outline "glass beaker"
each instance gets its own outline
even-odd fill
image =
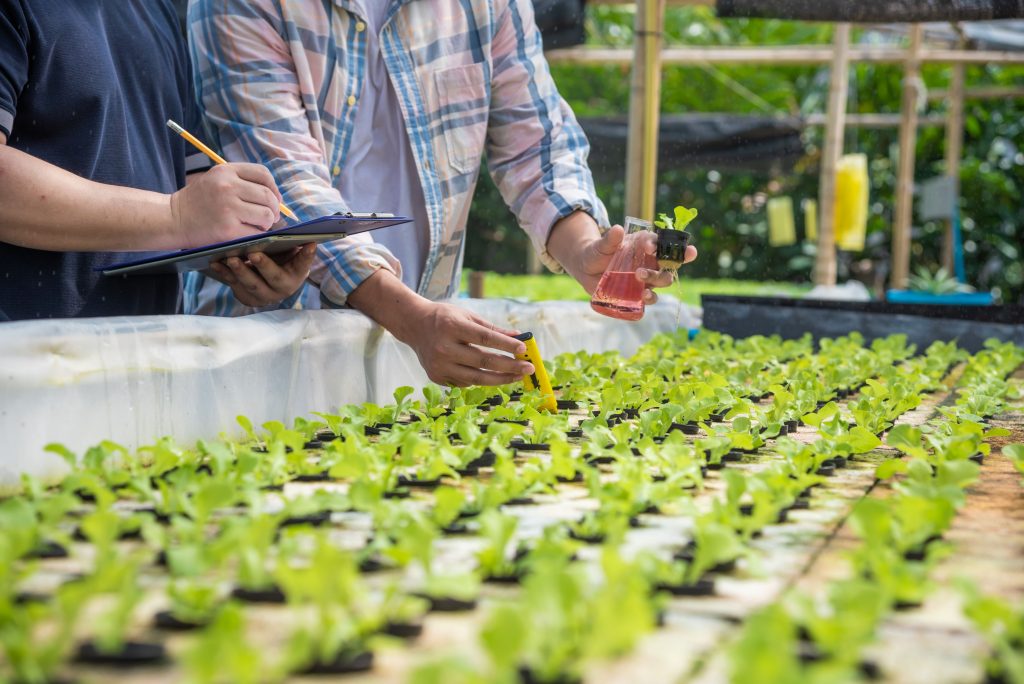
[[[643,267],[657,272],[658,267],[655,255],[646,253],[643,247],[646,242],[644,235],[654,230],[651,222],[626,216],[626,234],[622,243],[606,269],[591,299],[592,309],[606,316],[624,320],[638,320],[643,317],[645,309],[643,298],[645,284],[636,278],[636,270]]]

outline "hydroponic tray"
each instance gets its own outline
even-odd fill
[[[778,334],[785,339],[796,339],[809,332],[816,338],[840,336],[856,331],[871,340],[895,333],[906,334],[909,342],[925,347],[936,340],[947,341],[955,340],[960,347],[972,351],[982,348],[985,339],[994,338],[1024,345],[1024,306],[995,306],[987,307],[926,304],[900,304],[888,302],[853,302],[775,297],[704,295],[702,299],[704,327],[737,337]]]

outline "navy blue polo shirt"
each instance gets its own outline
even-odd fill
[[[193,163],[194,151],[186,161],[186,143],[164,125],[171,118],[196,131],[199,119],[193,96],[187,50],[172,0],[0,0],[0,128],[8,137],[7,145],[91,180],[169,194],[184,186],[186,163]],[[116,253],[64,253],[28,249],[0,242],[0,320],[66,317],[173,313],[178,309],[179,283],[177,276],[103,277],[95,269],[127,257]]]

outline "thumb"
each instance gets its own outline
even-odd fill
[[[603,234],[600,239],[592,244],[598,255],[608,257],[612,255],[618,250],[624,239],[625,233],[624,229],[617,225],[612,227]]]

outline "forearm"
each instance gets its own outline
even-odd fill
[[[581,282],[587,274],[586,268],[583,262],[585,253],[584,246],[601,237],[601,231],[596,221],[588,213],[581,211],[575,211],[554,224],[548,237],[547,246],[548,253],[561,264],[565,271]]]
[[[0,240],[23,247],[55,251],[137,251],[172,249],[182,246],[182,237],[177,234],[173,217],[171,197],[163,194],[93,182],[8,146],[0,144]]]
[[[350,293],[347,301],[349,305],[363,313],[390,332],[399,340],[406,343],[411,342],[420,321],[431,303],[404,285],[400,279],[387,269],[378,269]]]

